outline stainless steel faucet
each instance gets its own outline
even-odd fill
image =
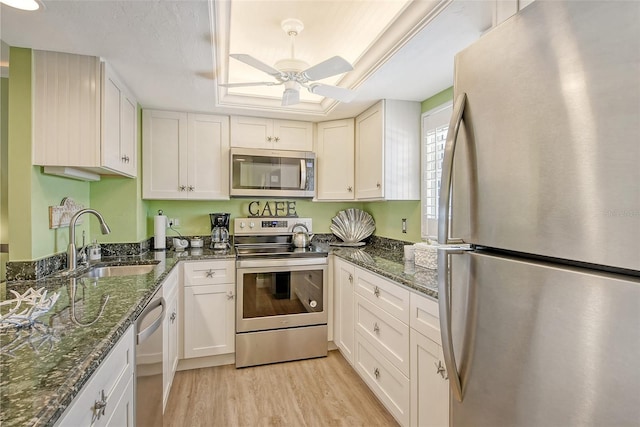
[[[69,241],[67,253],[68,269],[69,274],[77,268],[77,252],[75,242],[75,228],[78,218],[85,213],[93,213],[99,220],[102,234],[110,234],[110,229],[99,212],[93,209],[81,209],[71,218],[69,226]]]

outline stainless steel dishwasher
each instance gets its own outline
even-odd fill
[[[160,286],[147,306],[140,315],[136,322],[136,410],[136,427],[163,426],[163,330],[162,326],[166,310],[165,300],[162,296],[162,286]]]

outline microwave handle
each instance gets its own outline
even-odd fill
[[[300,163],[301,167],[300,166],[301,182],[300,189],[303,190],[306,188],[307,178],[306,160],[304,159],[300,159]]]

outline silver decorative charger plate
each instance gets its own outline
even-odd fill
[[[357,244],[361,242],[372,234],[375,229],[375,223],[371,215],[359,209],[351,208],[338,212],[332,219],[330,227],[331,232],[347,244],[351,244],[355,246],[362,246]]]

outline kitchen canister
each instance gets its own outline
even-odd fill
[[[437,252],[438,246],[427,243],[414,243],[415,251],[415,264],[422,267],[430,269],[437,269]]]

